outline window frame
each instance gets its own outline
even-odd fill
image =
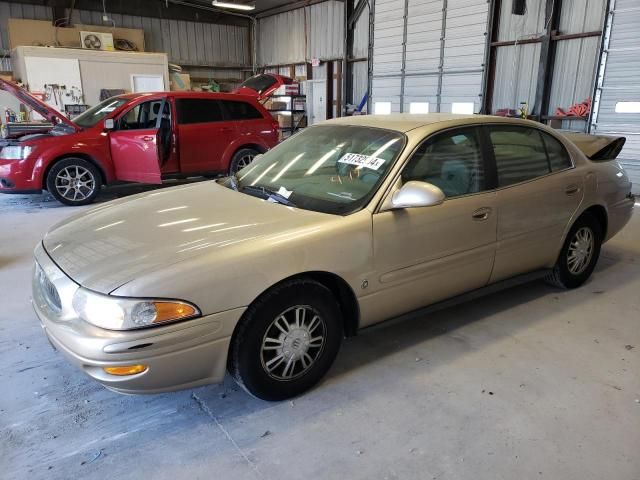
[[[162,118],[162,113],[157,116],[155,126],[150,128],[122,129],[122,123],[127,115],[134,109],[146,103],[156,102],[161,101],[160,112],[163,112],[165,104],[169,103],[170,117],[172,113],[170,103],[166,97],[161,98],[149,99],[146,98],[132,105],[128,108],[119,114],[116,121],[117,131],[127,131],[150,130],[156,129],[157,131],[160,127],[160,123]]]
[[[573,157],[562,140],[543,129],[533,126],[518,124],[512,124],[505,122],[496,122],[492,123],[481,124],[482,135],[485,139],[487,150],[486,152],[489,157],[495,182],[495,190],[497,191],[526,184],[546,178],[551,175],[555,175],[576,168],[575,162]],[[493,147],[490,135],[490,128],[498,127],[521,128],[525,129],[536,130],[540,136],[547,158],[547,163],[549,167],[549,171],[547,174],[505,186],[498,185],[498,170]],[[551,169],[550,160],[544,139],[543,134],[546,134],[558,141],[570,160],[571,166],[566,168],[554,171]]]

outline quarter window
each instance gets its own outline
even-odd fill
[[[541,135],[537,129],[528,128],[499,126],[490,128],[490,137],[493,147],[497,170],[498,180],[498,186],[503,187],[534,179],[550,173],[550,167],[545,148]]]
[[[541,132],[549,159],[550,167],[553,172],[566,169],[572,166],[571,160],[565,148],[558,140],[547,134]]]
[[[423,143],[414,154],[403,171],[402,176],[403,182],[412,181],[423,181],[440,187],[447,197],[454,197],[479,192],[485,189],[483,158],[475,129],[464,129],[441,134]]]
[[[202,123],[219,122],[224,120],[219,101],[216,100],[189,98],[178,98],[176,101],[177,115],[178,123],[182,125]]]
[[[228,120],[241,120],[262,119],[263,117],[261,113],[253,106],[248,103],[241,101],[228,101],[227,100],[220,102],[223,104],[227,114]]]

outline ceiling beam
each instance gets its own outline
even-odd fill
[[[298,0],[285,5],[268,9],[260,12],[255,15],[256,18],[262,18],[279,14],[317,4],[325,2],[330,0]],[[345,1],[343,0],[337,0],[340,1]]]

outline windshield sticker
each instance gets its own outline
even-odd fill
[[[385,160],[380,158],[371,156],[358,154],[354,153],[347,153],[338,160],[338,163],[342,163],[356,166],[361,168],[363,167],[374,170],[377,170],[384,164]]]
[[[285,187],[281,186],[277,192],[277,194],[287,199],[290,197],[293,192],[294,191],[288,191]]]
[[[108,106],[104,106],[99,112],[96,113],[109,113],[115,111],[117,107]]]

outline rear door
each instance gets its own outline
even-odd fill
[[[491,281],[497,281],[519,274],[548,267],[554,264],[563,240],[564,233],[583,197],[583,179],[573,166],[569,155],[563,145],[549,134],[530,127],[495,125],[485,129],[492,147],[497,173],[498,188],[497,192],[498,216],[497,247],[496,258]]]
[[[116,179],[126,181],[157,184],[161,183],[159,137],[161,114],[166,100],[162,98],[139,103],[132,107],[118,118],[114,130],[109,133],[111,156],[115,167]]]
[[[177,113],[179,153],[181,169],[182,173],[222,171],[228,169],[224,158],[227,147],[236,139],[237,134],[234,122],[225,120],[219,99],[177,97],[175,100]]]

